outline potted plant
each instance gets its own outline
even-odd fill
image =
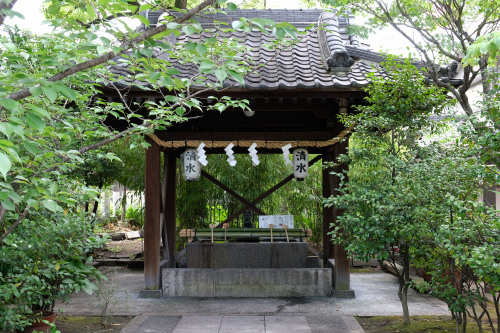
[[[17,227],[15,233],[10,234],[4,241],[0,247],[0,296],[0,331],[22,330],[33,323],[40,322],[41,316],[49,311],[53,311],[56,300],[67,300],[70,294],[83,290],[89,294],[98,288],[90,280],[102,277],[98,270],[88,264],[93,259],[89,255],[94,249],[102,247],[106,239],[96,235],[92,232],[91,219],[81,214],[44,213],[34,213]]]

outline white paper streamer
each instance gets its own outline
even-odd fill
[[[234,157],[234,153],[232,149],[235,146],[233,145],[235,144],[231,143],[224,149],[228,157],[228,159],[227,160],[230,166],[233,167],[235,166],[237,162]]]
[[[253,166],[257,166],[260,162],[257,155],[257,150],[255,149],[257,146],[258,145],[254,142],[248,149],[250,155],[252,159],[252,164]]]
[[[291,160],[290,159],[290,151],[289,151],[292,147],[293,146],[289,143],[281,148],[283,152],[283,157],[286,165],[293,166],[293,164]]]
[[[205,146],[204,142],[203,142],[198,146],[197,150],[198,162],[204,166],[206,166],[208,163],[204,148]]]

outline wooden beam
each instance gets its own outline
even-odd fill
[[[169,131],[155,133],[160,140],[167,141],[182,141],[186,140],[205,141],[209,142],[214,141],[233,141],[252,140],[275,141],[288,141],[292,142],[303,141],[324,141],[333,139],[338,135],[339,131],[334,129],[327,131],[313,131],[291,132],[267,132],[263,131],[257,132],[213,132],[209,131],[205,132],[185,131],[177,132],[173,129]]]
[[[160,257],[160,177],[160,150],[158,145],[149,139],[150,147],[146,150],[145,173],[145,214],[144,237],[144,264],[145,290],[156,290],[160,288],[160,271],[159,267]]]
[[[164,213],[165,215],[165,223],[167,236],[168,252],[168,258],[170,263],[170,267],[175,267],[175,257],[176,235],[176,157],[172,154],[168,154],[168,157],[166,157],[166,196]]]
[[[206,171],[202,170],[201,175],[203,176],[212,182],[231,195],[238,200],[243,203],[248,207],[255,211],[257,213],[261,215],[268,215],[251,203],[246,199],[241,196],[224,184],[206,172]]]
[[[288,176],[280,182],[264,193],[257,198],[250,202],[250,204],[255,205],[266,198],[287,183],[294,178],[293,172],[292,174]],[[231,215],[224,221],[218,224],[216,227],[219,228],[225,223],[229,223],[248,209],[248,206],[245,206],[239,210]],[[309,167],[321,159],[321,155],[316,156],[316,157],[309,161]]]

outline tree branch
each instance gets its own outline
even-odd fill
[[[28,213],[31,206],[27,206],[23,212],[19,217],[15,223],[0,237],[0,245],[6,237],[15,229],[26,216]]]
[[[13,7],[17,1],[18,0],[11,0],[11,1],[8,5],[5,0],[0,0],[0,26],[3,25],[6,15],[4,14],[4,10],[12,10]]]
[[[48,81],[55,82],[77,73],[103,64],[124,53],[138,44],[158,34],[163,32],[167,29],[167,25],[160,25],[155,28],[148,30],[142,34],[125,42],[120,45],[121,51],[116,53],[111,51],[101,56],[78,64],[58,73],[48,79]],[[205,0],[204,2],[190,10],[185,14],[173,21],[176,23],[182,23],[188,20],[197,13],[207,7],[214,4],[217,0]],[[28,97],[32,95],[28,88],[14,93],[7,97],[9,98],[18,101]]]

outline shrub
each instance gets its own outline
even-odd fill
[[[102,278],[98,270],[87,264],[91,262],[93,258],[88,254],[103,245],[106,240],[99,237],[92,232],[91,220],[84,215],[43,214],[34,213],[16,228],[4,241],[0,249],[0,331],[24,328],[29,322],[30,317],[36,310],[52,310],[56,300],[67,300],[70,294],[82,290],[90,294],[98,288],[88,278]]]

